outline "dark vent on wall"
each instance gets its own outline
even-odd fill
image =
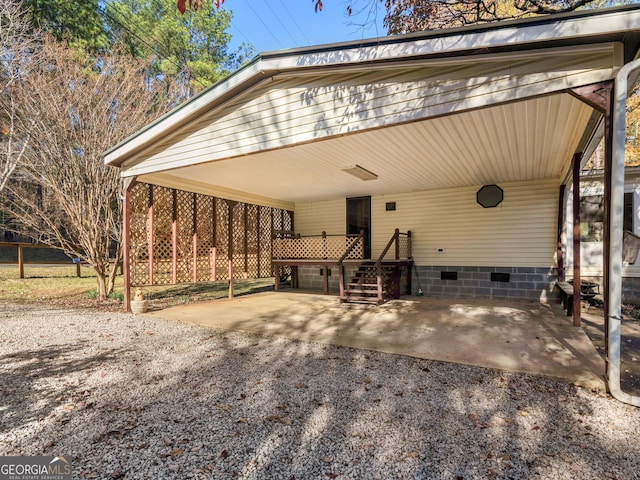
[[[457,273],[459,272],[455,271],[441,271],[441,280],[457,280],[458,278]]]
[[[506,273],[492,272],[490,278],[491,282],[501,282],[506,283],[510,282],[510,274]]]

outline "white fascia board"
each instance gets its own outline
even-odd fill
[[[350,64],[335,66],[329,69],[325,66],[310,67],[303,70],[286,70],[284,65],[273,65],[265,61],[270,68],[277,71],[277,79],[316,77],[322,74],[341,75],[351,75],[368,70],[377,72],[384,71],[405,70],[409,68],[430,67],[446,67],[452,65],[476,64],[480,62],[503,61],[519,61],[543,57],[560,56],[564,55],[573,56],[580,54],[594,54],[612,52],[614,65],[622,66],[624,62],[619,58],[620,42],[604,42],[600,43],[548,48],[543,47],[530,50],[483,54],[470,56],[458,56],[417,58],[364,66],[360,64]]]
[[[576,18],[560,18],[556,21],[530,25],[520,24],[490,30],[452,35],[445,32],[441,35],[407,42],[389,43],[372,46],[304,53],[295,55],[270,58],[265,55],[265,70],[273,70],[303,69],[324,66],[374,62],[417,56],[424,56],[473,50],[478,51],[482,49],[502,46],[529,45],[554,40],[564,40],[618,32],[637,31],[640,25],[640,11],[626,11]]]

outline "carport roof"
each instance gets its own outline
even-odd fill
[[[273,199],[289,203],[363,194],[378,194],[562,176],[576,148],[585,140],[585,129],[593,127],[591,108],[565,93],[570,88],[611,79],[619,67],[635,57],[640,39],[640,6],[634,5],[513,21],[265,53],[256,57],[252,62],[155,121],[105,153],[105,164],[121,167],[123,176],[139,176],[146,181],[234,198],[234,192],[252,192],[255,202],[274,205]],[[295,88],[314,89],[315,96],[302,106],[272,100],[274,90],[296,92]],[[376,182],[365,182],[345,176],[340,167],[356,163],[380,175]],[[430,99],[407,96],[406,90],[425,91],[437,84]],[[338,89],[361,88],[346,99],[335,99]],[[424,166],[422,178],[409,168],[419,159]],[[391,91],[393,82],[404,85],[403,97]],[[320,106],[320,98],[331,87],[332,96]],[[385,104],[380,107],[380,89],[387,89]],[[220,123],[241,114],[242,122]],[[299,131],[305,121],[314,127],[307,132]],[[336,158],[336,152],[350,152],[349,158]],[[390,154],[400,162],[388,166]],[[362,88],[371,87],[364,97]],[[340,117],[334,112],[344,107]]]

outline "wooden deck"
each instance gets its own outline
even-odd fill
[[[328,294],[329,289],[328,268],[333,266],[346,265],[351,265],[356,266],[368,261],[376,261],[371,259],[346,259],[341,261],[339,258],[332,258],[328,259],[273,259],[272,261],[274,268],[275,279],[274,282],[274,290],[279,292],[279,279],[283,267],[288,266],[292,267],[305,266],[318,266],[323,268],[323,293]],[[296,289],[298,285],[297,276],[297,270],[292,269],[292,286]]]
[[[280,238],[274,238],[274,254],[272,260],[275,278],[273,290],[278,291],[280,279],[284,267],[291,267],[292,285],[295,289],[298,285],[297,267],[313,265],[322,267],[323,283],[323,294],[329,294],[329,266],[338,267],[340,298],[340,302],[352,302],[381,304],[388,298],[400,298],[400,271],[403,266],[409,266],[407,273],[407,283],[410,290],[411,282],[410,268],[412,264],[411,245],[411,232],[402,233],[396,228],[392,237],[377,259],[364,258],[364,230],[357,235],[327,235],[325,231],[320,235],[302,236],[293,234],[293,232],[277,232]],[[345,281],[345,265],[356,266],[357,271],[351,281]],[[393,258],[387,260],[387,254]]]

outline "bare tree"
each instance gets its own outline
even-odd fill
[[[113,289],[117,268],[121,262],[121,183],[118,170],[103,166],[102,158],[103,152],[168,108],[170,103],[170,93],[145,75],[148,67],[127,56],[111,53],[95,59],[46,37],[40,46],[38,67],[12,86],[19,101],[19,115],[22,120],[20,134],[31,139],[12,181],[5,186],[5,200],[1,208],[18,223],[19,233],[61,249],[69,255],[85,260],[96,271],[99,298],[104,299]]]
[[[378,4],[383,4],[386,11],[384,22],[388,35],[398,34],[481,23],[520,18],[525,16],[550,14],[573,11],[587,5],[597,8],[623,3],[631,3],[636,0],[347,0],[346,5],[346,15],[365,16],[364,22],[353,22],[354,25],[369,25],[376,14]],[[178,10],[183,14],[189,8],[196,10],[201,9],[203,5],[202,0],[176,0]],[[324,0],[311,0],[316,13],[322,11]],[[225,0],[212,0],[214,7],[219,8]]]
[[[17,101],[13,87],[20,77],[27,73],[33,57],[33,47],[38,35],[32,32],[22,9],[21,3],[14,0],[0,0],[0,192],[2,192],[6,183],[11,176],[27,147],[29,138],[17,136],[16,122],[21,121],[17,116]]]
[[[383,0],[387,11],[384,22],[389,34],[399,34],[418,31],[467,25],[519,18],[526,16],[573,11],[588,4],[596,3],[601,5],[602,1],[586,0]]]

